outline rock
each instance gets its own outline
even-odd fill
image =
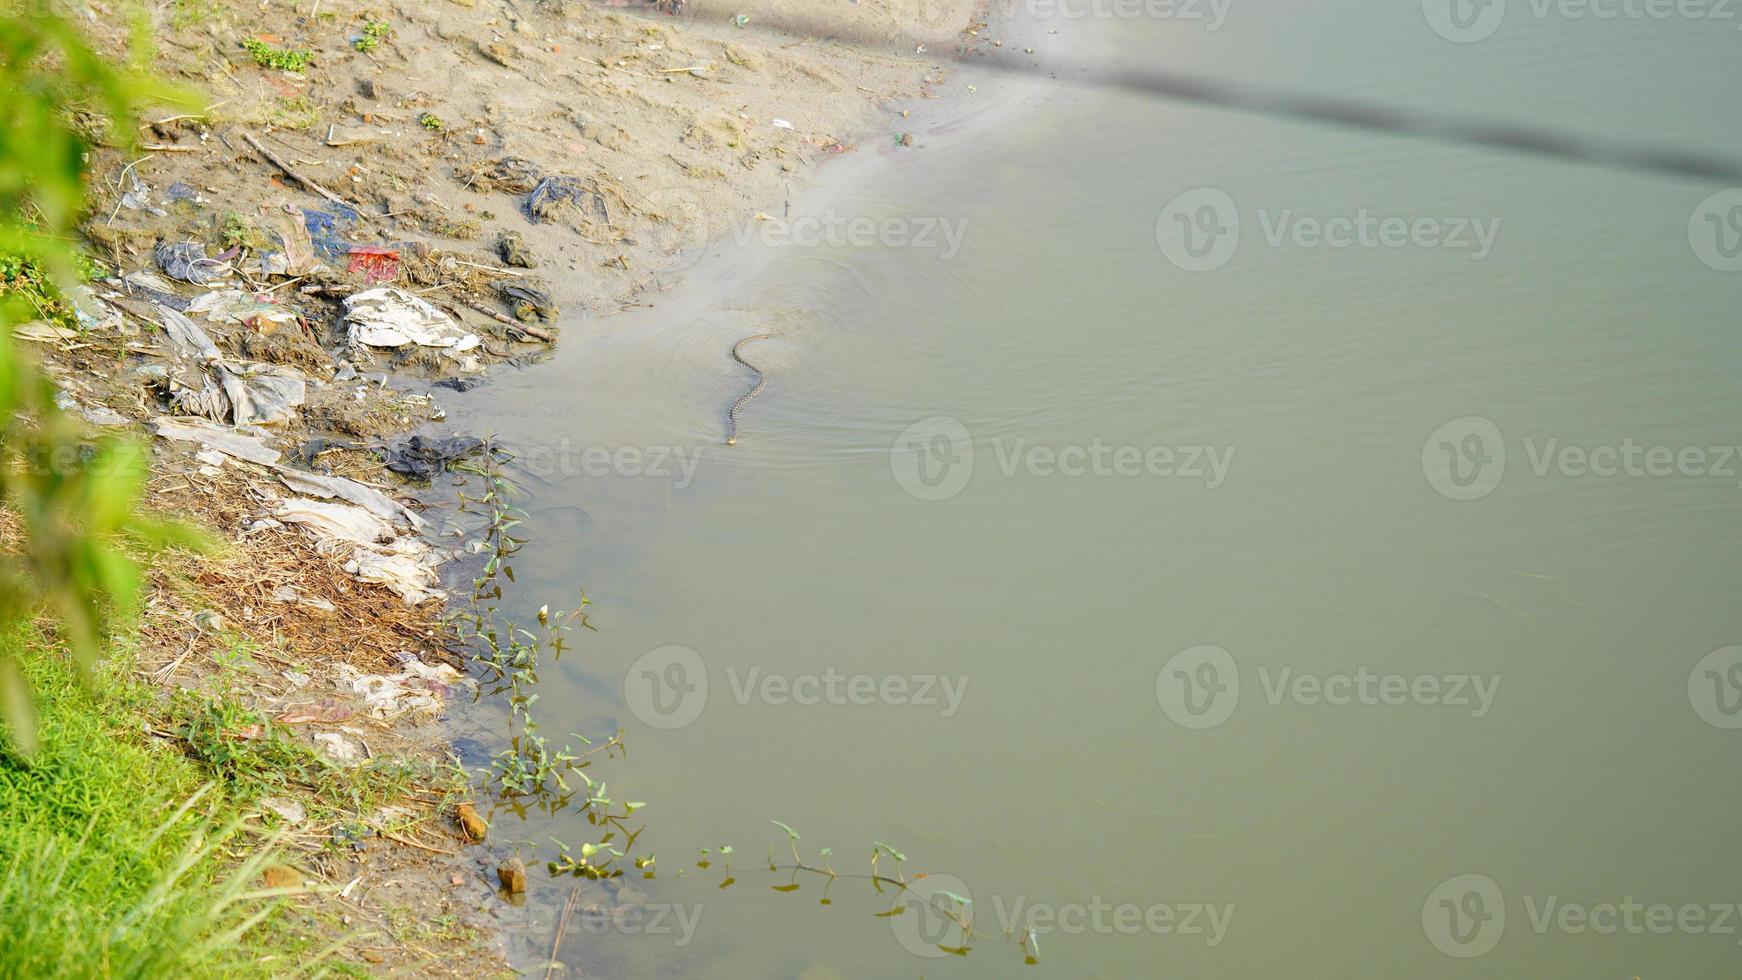
[[[497,868],[498,877],[503,888],[512,895],[523,894],[526,890],[527,876],[524,864],[519,858],[512,858]]]
[[[263,870],[263,880],[266,887],[272,889],[299,887],[302,883],[301,875],[293,869],[283,864],[274,864],[266,866]]]
[[[506,45],[496,42],[480,44],[479,50],[487,59],[504,67],[512,67],[512,52]]]
[[[540,167],[535,163],[524,158],[510,156],[501,158],[472,172],[470,176],[470,183],[477,189],[502,191],[512,193],[528,193],[536,187],[541,177]]]
[[[460,803],[456,809],[456,818],[466,839],[473,843],[483,842],[488,831],[488,824],[478,813],[473,805],[469,803]]]
[[[358,87],[360,93],[365,97],[373,100],[377,98],[377,89],[375,81],[372,79],[365,78],[358,81]]]
[[[361,957],[367,962],[373,964],[381,964],[385,962],[385,957],[382,953],[372,950],[362,950]]]
[[[504,263],[510,266],[525,268],[535,268],[538,264],[520,235],[513,232],[504,232],[498,242],[498,249]]]

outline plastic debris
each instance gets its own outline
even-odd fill
[[[512,232],[503,232],[498,241],[498,250],[503,262],[507,265],[525,268],[533,268],[537,266],[536,259],[519,234]]]
[[[188,308],[190,301],[176,294],[174,285],[152,273],[141,270],[129,274],[122,278],[121,285],[124,291],[131,296],[146,299],[158,305],[181,311]]]
[[[273,594],[272,598],[277,601],[285,603],[305,605],[329,613],[337,611],[337,607],[329,600],[319,597],[311,597],[303,595],[300,591],[288,585],[278,587]]]
[[[351,762],[360,761],[362,754],[357,744],[337,733],[319,733],[313,736],[314,741],[330,758],[340,762]]]
[[[194,357],[202,364],[221,359],[221,353],[205,331],[181,313],[171,309],[160,307],[161,325],[174,345],[184,352]]]
[[[169,378],[171,403],[180,411],[221,421],[229,420],[238,425],[269,424],[291,421],[306,398],[306,383],[301,374],[288,366],[226,360],[207,334],[189,318],[167,307],[158,307],[162,325],[173,344],[195,363]]]
[[[559,310],[549,293],[526,283],[503,283],[499,288],[502,295],[513,307],[515,316],[522,321],[538,320],[548,322],[554,319]]]
[[[296,323],[300,316],[299,311],[272,301],[270,294],[257,294],[236,290],[221,290],[205,293],[195,298],[187,306],[187,313],[202,314],[212,321],[245,325],[260,329],[264,324],[285,325]]]
[[[541,179],[529,195],[525,203],[525,213],[534,224],[551,220],[559,216],[564,209],[570,206],[580,207],[592,193],[579,178],[569,176],[552,176]]]
[[[398,674],[363,674],[351,666],[342,664],[338,667],[341,687],[361,697],[374,717],[384,719],[411,712],[435,712],[441,709],[451,687],[462,679],[459,672],[445,665],[428,666],[412,657],[402,661],[402,668]]]
[[[315,247],[303,211],[288,207],[275,213],[267,223],[267,230],[278,239],[281,250],[262,255],[260,262],[262,275],[302,276],[326,268],[317,257]]]
[[[441,438],[426,438],[420,435],[413,435],[400,445],[383,450],[386,469],[420,480],[429,480],[435,473],[445,470],[453,461],[478,452],[483,446],[483,440],[474,437],[456,436]]]
[[[231,457],[264,465],[277,464],[281,454],[265,445],[260,439],[218,426],[204,419],[161,417],[150,422],[155,434],[166,439],[194,442],[206,447],[217,450]]]
[[[230,271],[229,265],[220,258],[208,258],[205,254],[205,246],[196,242],[160,243],[154,251],[154,258],[163,272],[173,278],[199,285],[204,285],[223,277]]]
[[[184,182],[177,181],[169,185],[166,189],[166,198],[172,202],[190,202],[197,205],[206,203],[204,199],[195,188]]]
[[[80,413],[89,422],[98,426],[120,426],[129,424],[130,420],[112,409],[105,406],[81,406]]]
[[[425,523],[422,517],[381,491],[345,477],[318,475],[280,466],[277,471],[280,480],[292,490],[322,499],[336,498],[362,507],[377,517],[392,521],[400,521],[414,528],[421,528]]]
[[[303,823],[306,819],[306,810],[301,804],[293,800],[270,797],[262,797],[259,801],[261,807],[279,816],[289,824],[294,825]]]
[[[350,551],[344,569],[359,579],[384,585],[412,605],[443,596],[435,569],[439,559],[424,542],[412,535],[398,536],[390,523],[362,507],[350,504],[295,498],[281,503],[273,516],[281,521],[300,525],[315,538],[320,549],[332,552]]]
[[[123,328],[124,322],[119,312],[95,294],[88,286],[80,285],[73,288],[68,295],[80,328],[86,331],[105,330],[119,330]]]
[[[342,258],[348,254],[352,244],[341,236],[358,221],[358,213],[348,208],[341,208],[332,212],[305,209],[302,213],[306,230],[309,232],[315,252],[319,255],[334,259]]]
[[[783,119],[776,118],[772,120],[772,125],[777,128],[792,130],[795,128],[791,122]]]
[[[353,246],[349,253],[348,274],[361,274],[366,282],[373,284],[393,281],[398,277],[401,258],[399,250],[382,246]]]
[[[19,339],[42,343],[52,343],[68,340],[77,339],[80,335],[78,331],[53,325],[43,321],[32,321],[13,327],[12,334]]]
[[[120,204],[130,210],[142,210],[159,217],[165,217],[168,212],[153,205],[150,189],[131,169],[126,172],[129,189],[123,193]]]
[[[286,366],[254,363],[221,362],[216,366],[225,393],[229,401],[231,420],[238,426],[289,422],[295,418],[296,410],[305,403],[307,386],[300,373]]]
[[[349,336],[352,342],[375,347],[396,348],[412,344],[445,349],[453,355],[476,348],[481,342],[477,335],[468,332],[450,316],[414,295],[393,287],[379,287],[344,298],[345,320],[350,324]]]

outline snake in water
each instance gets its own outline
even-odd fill
[[[767,387],[767,379],[760,370],[742,357],[740,351],[746,345],[756,341],[778,336],[776,333],[762,333],[741,338],[732,348],[731,357],[756,375],[756,385],[733,404],[728,413],[728,430],[725,444],[729,446],[736,444],[739,418],[743,407]]]

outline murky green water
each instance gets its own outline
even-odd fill
[[[627,731],[631,757],[599,767],[617,798],[649,801],[639,852],[659,855],[638,925],[571,929],[563,960],[632,976],[1720,976],[1742,961],[1742,867],[1735,836],[1742,619],[1737,593],[1742,427],[1742,273],[1726,271],[1727,200],[1695,213],[1717,188],[1196,109],[1097,89],[1021,90],[1020,108],[918,129],[918,146],[836,166],[793,212],[837,220],[837,245],[770,247],[767,228],[721,247],[653,308],[570,328],[555,361],[445,402],[457,428],[496,431],[525,454],[532,543],[516,564],[522,609],[589,591],[597,628],[545,679],[539,704],[552,730]],[[1436,36],[1415,4],[1352,3],[1333,13],[1269,0],[1229,7],[1222,28],[1166,17],[1059,24],[1020,43],[1042,47],[1106,28],[1115,54],[1220,78],[1742,154],[1736,20],[1579,17],[1513,3],[1493,37],[1461,45]],[[863,872],[874,839],[904,850],[923,891],[971,894],[978,936],[967,958],[931,954],[960,940],[918,906],[897,917],[865,881],[797,880],[755,871],[779,827],[788,822],[844,872]],[[744,350],[771,384],[746,410],[740,446],[721,448],[725,409],[752,380],[726,353],[741,335],[780,332]],[[866,215],[912,240],[926,222],[963,232],[958,248],[852,243],[845,221]],[[541,956],[569,882],[538,882],[523,948]],[[720,867],[674,874],[723,842],[736,847],[737,883],[722,891]],[[1007,920],[1040,929],[1040,965],[998,936]],[[993,101],[1017,83],[981,77],[968,105]],[[525,830],[581,838],[575,819]],[[1228,255],[1229,204],[1241,229]]]

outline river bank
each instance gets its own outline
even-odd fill
[[[476,572],[475,521],[423,509],[414,499],[429,477],[479,453],[468,433],[413,442],[405,433],[443,419],[442,394],[488,384],[491,365],[541,358],[560,334],[556,320],[608,314],[668,286],[705,242],[779,204],[814,167],[869,141],[900,145],[898,98],[924,93],[944,76],[934,63],[686,16],[660,17],[588,6],[401,5],[388,12],[171,4],[153,15],[158,72],[210,94],[206,110],[147,118],[138,158],[102,148],[91,159],[93,213],[83,228],[99,266],[89,285],[24,332],[62,393],[62,404],[99,428],[152,438],[152,506],[205,527],[218,550],[155,557],[141,618],[112,662],[134,708],[97,736],[188,763],[187,779],[208,778],[252,841],[282,849],[259,883],[291,893],[283,914],[336,964],[360,971],[469,975],[506,971],[495,912],[516,900],[496,871],[514,851],[457,816],[462,802],[489,812],[472,779],[453,775],[441,717],[476,688],[445,608],[450,590]],[[971,22],[968,3],[932,7],[923,20],[893,4],[865,2],[847,15],[888,35],[944,45]],[[95,6],[86,25],[119,57],[126,31]],[[261,950],[251,968],[282,973],[285,950]],[[51,719],[75,702],[56,693],[44,712]]]

